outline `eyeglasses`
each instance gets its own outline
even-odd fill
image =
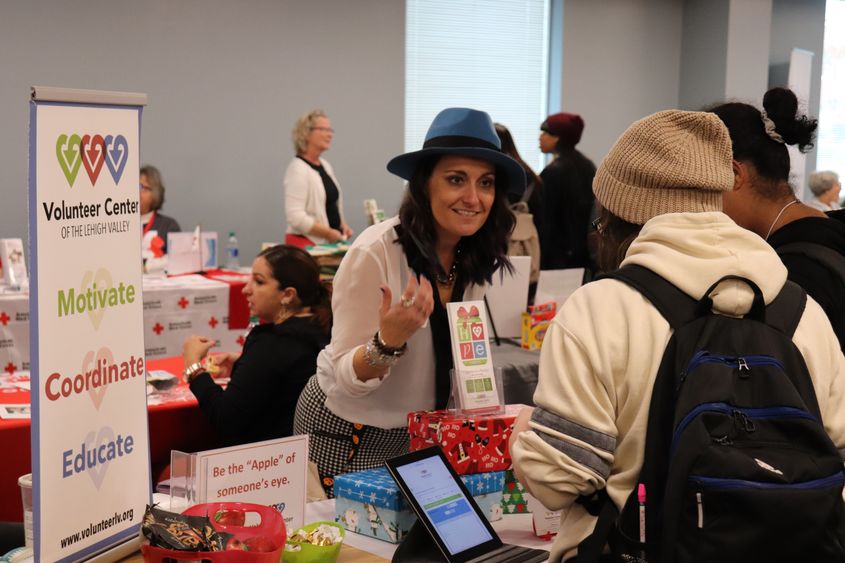
[[[323,131],[323,132],[334,133],[334,129],[329,127],[311,127],[310,130]]]
[[[599,235],[603,235],[605,230],[605,226],[602,222],[600,216],[591,222],[592,229],[598,233]]]

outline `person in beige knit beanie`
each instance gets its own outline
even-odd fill
[[[599,268],[606,271],[617,267],[634,237],[648,220],[664,213],[722,211],[722,194],[732,189],[734,179],[732,167],[731,141],[727,129],[716,116],[702,112],[667,110],[646,117],[632,124],[617,141],[598,169],[593,184],[593,190],[603,210],[594,226],[600,231],[599,246]]]
[[[550,553],[550,561],[568,561],[579,554],[579,544],[593,532],[597,520],[577,498],[605,490],[618,507],[635,492],[643,462],[649,408],[656,375],[672,331],[664,316],[638,291],[619,279],[605,278],[581,286],[561,307],[543,339],[534,409],[525,409],[518,415],[510,442],[510,451],[519,482],[547,508],[561,511],[561,526]],[[597,170],[592,189],[603,209],[596,223],[604,269],[635,265],[652,271],[697,301],[720,281],[711,295],[715,313],[735,317],[748,313],[755,295],[746,282],[722,277],[735,275],[755,282],[767,304],[784,288],[787,272],[774,250],[758,235],[739,226],[722,211],[722,196],[734,187],[732,144],[727,128],[715,114],[672,110],[653,114],[632,124],[620,137]],[[793,339],[810,370],[824,424],[837,448],[845,448],[845,363],[834,333],[819,304],[808,298]],[[661,529],[662,521],[648,529]]]

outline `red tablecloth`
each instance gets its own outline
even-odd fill
[[[250,277],[250,274],[241,273],[225,270],[218,269],[204,272],[203,275],[208,278],[225,283],[229,286],[229,306],[228,325],[229,329],[246,329],[249,323],[249,311],[246,299],[243,294],[243,290]]]
[[[153,481],[170,461],[170,452],[174,449],[192,453],[217,446],[217,436],[200,410],[196,401],[189,392],[180,394],[178,399],[148,406],[148,418],[150,441],[150,455]],[[31,472],[30,420],[0,420],[0,450],[3,454],[0,466],[0,521],[22,521],[22,508],[20,490],[17,483],[18,476]],[[182,357],[147,361],[147,370],[164,370],[174,374],[180,374],[182,370]],[[29,403],[29,393],[23,390],[3,393],[2,403]]]

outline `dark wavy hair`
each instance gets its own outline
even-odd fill
[[[475,234],[462,238],[459,244],[460,258],[456,267],[456,273],[461,280],[477,284],[490,283],[494,272],[500,268],[509,273],[513,271],[513,267],[507,256],[509,238],[515,224],[515,218],[508,205],[507,192],[508,181],[506,171],[497,167],[495,179],[495,198],[487,220]],[[399,218],[402,228],[397,241],[404,249],[414,244],[429,267],[429,276],[438,272],[445,275],[435,252],[436,240],[435,220],[432,212],[428,186],[433,170],[442,155],[437,155],[422,160],[408,183],[399,211]]]
[[[269,264],[274,277],[281,289],[292,287],[296,289],[298,297],[303,307],[310,307],[319,325],[327,335],[330,333],[332,321],[331,296],[329,289],[319,278],[320,268],[315,259],[303,250],[297,247],[289,245],[275,245],[260,252],[258,256],[264,258]]]
[[[735,102],[721,104],[704,110],[716,114],[725,124],[729,131],[733,146],[733,158],[738,161],[751,162],[760,176],[766,181],[754,188],[761,195],[770,199],[776,199],[784,195],[782,186],[789,181],[790,161],[787,145],[797,145],[801,152],[807,152],[813,148],[814,135],[818,125],[817,120],[798,113],[798,98],[789,88],[775,87],[766,92],[763,99],[763,108],[775,126],[775,132],[783,138],[783,144],[769,136],[765,129],[760,110],[748,104]]]
[[[526,177],[526,187],[534,183],[534,190],[539,193],[542,189],[543,181],[522,158],[517,149],[511,133],[508,128],[499,123],[494,123],[495,130],[500,139],[502,152],[516,160],[524,170]],[[522,198],[523,193],[515,194],[509,191],[508,196],[510,202],[514,203],[518,201]]]
[[[643,226],[628,222],[602,207],[599,212],[598,243],[597,265],[600,272],[609,272],[618,268],[623,260],[631,244],[640,233]]]

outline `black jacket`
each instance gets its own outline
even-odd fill
[[[539,230],[541,250],[541,269],[557,269],[589,266],[589,255],[587,245],[590,219],[594,203],[592,183],[596,170],[595,165],[586,157],[575,149],[562,152],[541,172],[543,183],[543,217],[542,226]]]
[[[788,270],[788,279],[803,287],[811,297],[819,303],[826,313],[839,340],[841,348],[845,351],[845,287],[837,274],[814,259],[804,256],[789,255],[781,257]],[[767,241],[776,249],[790,243],[807,241],[816,243],[832,249],[845,256],[845,210],[828,213],[828,219],[817,217],[806,217],[787,224],[771,235]]]
[[[241,357],[234,363],[229,384],[225,391],[206,373],[197,376],[189,386],[197,398],[201,408],[221,437],[225,446],[241,444],[290,436],[292,432],[294,412],[300,394],[309,379],[316,371],[316,357],[330,340],[312,317],[293,317],[280,324],[263,324],[252,329],[246,339]]]

